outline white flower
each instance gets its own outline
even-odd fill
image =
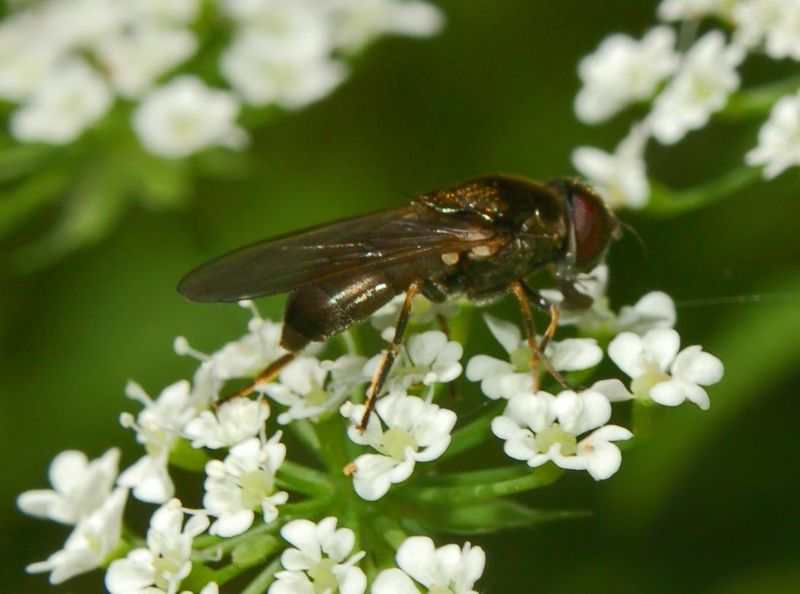
[[[151,518],[147,536],[147,548],[138,548],[129,552],[125,558],[116,560],[111,563],[105,577],[105,586],[111,594],[154,594],[162,592],[172,594],[176,592],[180,583],[191,571],[192,563],[190,559],[193,539],[207,529],[210,520],[203,514],[194,515],[183,525],[184,513],[179,500],[173,499],[156,510]]]
[[[750,165],[764,165],[764,176],[768,179],[774,178],[790,167],[800,165],[800,90],[797,94],[781,98],[774,106],[768,119],[759,132],[759,139],[758,146],[746,154],[746,162]]]
[[[390,33],[418,37],[434,35],[442,29],[444,19],[438,8],[426,2],[398,0],[330,0],[331,16],[333,20],[332,29],[335,45],[347,52],[355,52],[374,39],[382,35]]]
[[[136,98],[149,89],[153,82],[161,75],[188,59],[196,50],[197,42],[193,34],[186,30],[147,23],[141,23],[115,35],[104,38],[98,45],[97,51],[101,62],[105,68],[113,86],[120,95],[129,98]]]
[[[279,345],[281,334],[281,324],[261,318],[252,301],[246,300],[239,303],[241,306],[250,310],[252,316],[248,324],[248,333],[236,340],[225,344],[222,348],[210,355],[205,354],[191,348],[187,340],[183,337],[176,338],[174,348],[177,354],[191,356],[209,365],[208,371],[217,381],[222,382],[232,378],[253,377],[281,356],[288,352]]]
[[[606,120],[631,103],[648,99],[655,91],[659,83],[674,72],[678,64],[678,57],[674,50],[675,36],[673,29],[664,25],[650,30],[640,42],[624,34],[615,34],[606,38],[595,52],[580,60],[578,71],[583,85],[575,100],[575,110],[580,120],[589,123],[596,123]]]
[[[54,67],[27,102],[12,114],[10,125],[12,134],[19,140],[29,142],[35,141],[53,144],[65,144],[71,142],[106,113],[112,102],[113,97],[108,87],[101,77],[81,59],[73,58]]]
[[[286,450],[285,445],[279,442],[280,433],[276,433],[269,441],[263,443],[257,438],[251,438],[231,448],[224,461],[216,460],[209,461],[206,466],[205,496],[202,503],[209,514],[218,517],[209,530],[211,534],[228,537],[243,533],[253,524],[256,510],[261,510],[265,522],[269,523],[275,520],[278,514],[277,506],[288,501],[288,494],[283,491],[275,492],[275,474],[285,458]]]
[[[17,504],[23,512],[37,517],[46,518],[66,524],[74,524],[95,511],[108,499],[118,472],[119,452],[118,448],[112,448],[101,457],[91,461],[80,451],[70,450],[62,452],[53,459],[49,469],[49,478],[54,490],[32,490],[22,493],[17,500]]]
[[[119,484],[132,487],[134,496],[139,500],[156,503],[162,503],[170,499],[174,492],[174,486],[167,470],[169,454],[185,425],[197,412],[196,404],[192,396],[189,381],[182,380],[171,385],[164,389],[154,402],[137,383],[129,382],[126,391],[128,396],[142,403],[145,407],[135,419],[128,413],[121,414],[120,421],[123,426],[134,428],[137,434],[137,441],[145,446],[146,455],[123,472],[119,478]]]
[[[585,391],[579,394],[572,391],[563,391],[557,396],[541,391],[537,393],[521,393],[510,399],[504,414],[492,420],[492,430],[496,436],[505,440],[504,451],[512,458],[526,461],[529,466],[536,467],[550,461],[565,469],[586,470],[596,480],[602,480],[610,477],[618,470],[621,462],[621,453],[618,447],[611,442],[630,439],[632,435],[627,429],[614,425],[606,425],[611,415],[610,401],[602,394],[596,391]],[[578,436],[594,429],[591,433],[578,442]]]
[[[390,394],[378,400],[374,413],[370,415],[366,429],[362,432],[356,428],[364,413],[365,406],[345,402],[341,408],[342,415],[349,418],[353,424],[347,431],[352,442],[372,446],[379,454],[363,454],[354,461],[354,488],[357,494],[365,500],[375,501],[387,493],[392,483],[399,483],[411,477],[416,462],[432,461],[442,455],[450,443],[451,433],[457,419],[455,413],[419,398],[398,392]],[[385,432],[381,424],[386,426]]]
[[[424,586],[429,593],[454,594],[478,594],[473,585],[482,575],[485,564],[485,552],[479,547],[474,547],[467,543],[460,549],[455,543],[436,548],[430,537],[414,536],[406,539],[397,550],[396,560],[400,569],[390,569],[382,571],[375,580],[371,589],[371,594],[418,594],[418,590],[411,578]]]
[[[37,90],[53,68],[55,64],[63,55],[63,47],[49,35],[42,35],[41,22],[39,16],[26,11],[4,20],[0,25],[0,97],[16,101],[24,100]]]
[[[648,120],[654,137],[663,144],[672,144],[682,139],[687,132],[704,127],[713,113],[724,107],[730,94],[739,87],[740,81],[737,68],[744,58],[744,51],[738,45],[727,45],[723,34],[717,30],[713,30],[702,37],[692,46],[684,57],[677,73],[663,92],[658,96]]]
[[[768,55],[777,60],[788,58],[800,61],[800,4],[795,0],[741,0],[733,5],[733,17],[737,26],[734,39],[747,47],[751,47],[765,41],[765,48]]]
[[[387,385],[390,391],[394,388],[409,388],[416,385],[432,386],[436,383],[446,383],[455,380],[461,373],[462,367],[459,361],[463,354],[463,347],[457,342],[448,340],[446,335],[440,331],[429,331],[413,335],[409,340],[392,367]],[[369,360],[364,368],[364,376],[372,379],[384,354],[378,354]]]
[[[680,338],[676,330],[660,328],[648,331],[642,336],[627,332],[620,334],[609,344],[608,351],[610,357],[618,367],[632,379],[630,392],[617,380],[606,380],[596,383],[592,388],[604,393],[612,401],[626,400],[634,398],[649,399],[666,406],[675,406],[689,399],[705,411],[710,405],[708,394],[702,387],[716,383],[722,378],[724,371],[723,363],[714,356],[702,351],[701,346],[689,346],[679,352]]]
[[[476,355],[469,361],[466,371],[467,378],[471,381],[481,381],[481,391],[491,399],[510,398],[520,391],[526,391],[532,389],[533,379],[530,367],[531,351],[518,326],[510,322],[496,318],[488,314],[484,314],[484,319],[491,332],[508,354],[508,360],[502,360],[486,355]],[[554,368],[560,371],[573,371],[587,369],[596,365],[602,360],[603,352],[594,339],[588,338],[569,338],[562,341],[551,341],[545,351],[545,355]]]
[[[188,75],[182,75],[147,94],[133,115],[133,127],[140,140],[151,153],[170,158],[181,158],[214,145],[234,146],[241,141],[243,133],[234,123],[240,108],[237,100],[228,92],[209,88],[198,78]]]
[[[641,124],[633,127],[628,136],[621,141],[613,153],[608,153],[600,149],[584,146],[576,148],[572,154],[572,162],[576,169],[590,181],[611,208],[619,208],[623,207],[638,208],[643,207],[649,199],[650,191],[644,158],[645,149],[649,134],[647,127]]]
[[[293,54],[322,57],[330,51],[330,35],[328,30],[325,7],[304,1],[292,0],[224,0],[223,7],[230,16],[239,22],[240,28],[236,36],[237,40],[252,34],[260,37],[262,42],[283,55]]]
[[[439,318],[448,318],[457,315],[460,309],[457,303],[452,300],[447,300],[441,303],[437,303],[429,300],[421,294],[416,294],[412,300],[411,312],[409,320],[410,325],[419,325],[428,324]],[[373,313],[370,320],[373,326],[381,332],[381,337],[388,341],[392,339],[400,310],[405,300],[405,293],[395,297],[388,303]]]
[[[100,567],[119,544],[122,525],[122,516],[128,492],[125,488],[120,488],[114,490],[101,506],[89,515],[80,520],[67,540],[63,548],[50,556],[47,560],[29,565],[26,569],[29,573],[51,572],[50,583],[58,584],[74,576]]]
[[[713,15],[724,17],[730,16],[731,8],[734,3],[732,0],[662,0],[658,8],[658,14],[661,19],[667,21],[694,20]]]
[[[608,268],[606,264],[602,264],[589,272],[578,275],[574,286],[576,290],[592,299],[592,306],[582,310],[571,310],[562,308],[560,312],[559,325],[575,325],[585,334],[616,334],[626,331],[642,334],[653,328],[672,328],[676,321],[676,310],[674,302],[670,296],[660,291],[654,291],[646,294],[632,306],[623,306],[617,314],[611,310],[606,292],[608,283]],[[554,303],[561,303],[565,298],[559,290],[546,289],[541,291],[542,295]]]
[[[269,587],[268,594],[362,594],[366,591],[367,579],[363,571],[354,565],[364,556],[363,550],[351,555],[355,542],[355,533],[347,528],[337,528],[337,518],[327,517],[317,524],[305,519],[295,520],[286,524],[281,530],[281,536],[296,548],[288,548],[282,553],[281,562],[285,570],[275,574],[276,581]]]
[[[286,366],[280,373],[278,383],[271,383],[257,387],[258,391],[264,393],[277,402],[288,407],[287,411],[279,415],[277,419],[280,424],[289,424],[292,420],[307,418],[316,419],[324,413],[338,407],[354,388],[366,380],[359,372],[363,368],[364,358],[347,355],[334,362],[323,366],[318,359],[311,357],[299,357]],[[330,370],[331,378],[326,388],[326,380]]]
[[[221,70],[224,76],[247,103],[257,106],[273,103],[288,109],[298,109],[327,95],[345,78],[346,70],[342,64],[320,53],[276,47],[271,38],[254,29],[246,29],[239,33],[232,44],[223,54],[221,60]]]
[[[183,435],[192,441],[192,447],[199,448],[206,447],[214,449],[233,446],[249,438],[257,435],[263,429],[270,412],[267,402],[261,399],[253,400],[246,398],[233,398],[222,403],[215,412],[207,410],[200,412],[198,416],[188,422],[183,429]]]

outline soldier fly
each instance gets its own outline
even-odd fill
[[[592,304],[588,297],[576,289],[576,274],[590,270],[602,259],[612,239],[620,237],[618,221],[594,189],[575,179],[555,179],[545,183],[504,175],[489,175],[416,196],[409,205],[325,224],[255,243],[203,264],[186,275],[177,286],[180,293],[192,302],[226,302],[288,292],[280,344],[289,352],[268,367],[236,395],[247,395],[258,385],[272,380],[309,342],[325,340],[362,321],[399,294],[406,293],[393,335],[367,391],[366,411],[361,423],[362,430],[400,349],[414,296],[420,293],[435,303],[459,295],[482,305],[510,292],[519,301],[534,369],[539,363],[562,384],[563,380],[541,354],[555,331],[559,308],[534,291],[525,281],[535,272],[548,268],[565,297],[564,307],[585,308]],[[541,343],[537,345],[531,305],[548,313],[551,319]]]

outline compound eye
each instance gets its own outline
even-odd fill
[[[574,187],[572,193],[572,202],[573,220],[576,242],[576,265],[579,269],[586,270],[590,269],[600,260],[614,233],[615,225],[607,208],[600,197],[588,188],[580,187]]]

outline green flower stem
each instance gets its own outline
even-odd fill
[[[644,402],[640,400],[635,400],[632,404],[631,421],[631,430],[637,438],[647,437],[652,434],[654,422],[655,408],[652,402]]]
[[[320,444],[313,425],[308,419],[298,419],[292,421],[288,426],[294,435],[305,445],[309,452],[313,453],[320,460]]]
[[[290,519],[296,518],[300,518],[319,515],[320,510],[330,509],[335,502],[335,498],[331,491],[327,496],[315,499],[312,499],[298,503],[281,505],[279,508],[281,515],[285,517],[281,524]]]
[[[505,404],[505,401],[490,404],[487,412],[485,412],[481,417],[458,429],[452,435],[451,443],[448,448],[439,460],[446,460],[480,445],[486,442],[487,437],[491,436],[491,429],[490,427],[492,418],[500,414]]]
[[[280,467],[276,476],[278,485],[285,488],[312,496],[329,494],[333,487],[332,481],[324,474],[318,471],[297,463],[286,460]]]
[[[272,581],[275,574],[281,567],[279,559],[276,559],[261,571],[240,594],[263,594]]]
[[[796,93],[800,88],[800,77],[796,76],[773,82],[749,89],[739,91],[731,96],[727,105],[716,117],[723,120],[739,120],[756,117],[762,117],[770,111],[777,100],[784,96]]]
[[[223,555],[228,553],[241,543],[246,541],[255,536],[266,534],[271,534],[277,532],[281,524],[277,522],[269,524],[261,524],[248,530],[242,534],[229,538],[225,538],[212,535],[208,535],[200,536],[194,539],[194,547],[201,553],[206,553],[212,550],[217,550]]]
[[[349,463],[349,458],[347,450],[347,433],[343,421],[338,412],[322,419],[314,425],[319,446],[319,451],[325,464],[334,476],[341,476],[344,468]]]
[[[743,167],[733,170],[706,184],[681,191],[676,191],[651,181],[652,192],[650,205],[642,213],[662,217],[670,217],[698,209],[734,195],[760,180],[762,176],[760,168]]]
[[[517,464],[515,465],[498,468],[460,472],[437,475],[436,474],[425,477],[421,477],[415,482],[415,486],[434,487],[442,487],[465,486],[489,484],[521,478],[530,475],[531,469],[524,465]]]
[[[524,475],[516,478],[502,479],[493,483],[470,485],[464,485],[445,487],[410,487],[397,492],[396,496],[403,499],[410,500],[420,503],[455,505],[489,500],[543,487],[552,483],[563,474],[563,470],[550,463],[535,469],[527,469]]]

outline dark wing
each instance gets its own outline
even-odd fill
[[[316,283],[346,274],[351,274],[398,263],[406,263],[423,255],[457,252],[498,241],[487,227],[460,217],[438,213],[423,207],[412,205],[321,225],[243,247],[200,266],[185,276],[178,285],[179,292],[190,300],[204,302],[232,301],[286,292],[304,285]]]

